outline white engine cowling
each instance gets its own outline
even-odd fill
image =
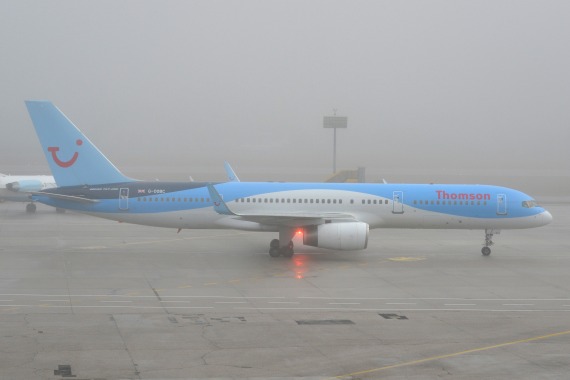
[[[344,222],[340,223],[330,223],[313,226],[304,227],[303,244],[315,247],[349,251],[365,249],[367,246],[369,230],[369,225],[362,222]]]
[[[32,192],[39,191],[43,189],[43,185],[42,181],[38,180],[22,180],[6,184],[6,189],[16,192]]]

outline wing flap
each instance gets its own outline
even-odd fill
[[[313,214],[309,213],[301,215],[297,214],[233,214],[239,219],[258,223],[266,225],[272,225],[296,227],[308,225],[313,225],[322,224],[329,220],[337,222],[343,221],[352,222],[357,221],[352,215],[346,214],[321,214],[315,213]]]

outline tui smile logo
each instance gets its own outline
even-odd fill
[[[67,161],[63,161],[58,158],[57,153],[60,149],[59,147],[48,147],[48,151],[52,153],[52,158],[57,165],[61,167],[66,168],[72,166],[76,161],[78,157],[79,152],[74,152],[74,153],[71,159]],[[76,146],[81,146],[84,142],[80,139],[76,140]]]

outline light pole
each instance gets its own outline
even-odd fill
[[[336,173],[336,130],[339,128],[347,128],[347,117],[343,116],[336,116],[336,110],[334,110],[334,116],[324,116],[323,121],[323,128],[331,128],[334,130],[333,147],[333,174]]]

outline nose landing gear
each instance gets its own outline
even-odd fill
[[[494,234],[500,234],[500,230],[486,229],[485,230],[485,241],[484,246],[481,251],[483,255],[484,256],[488,256],[491,254],[491,250],[489,247],[495,244],[492,240]]]

